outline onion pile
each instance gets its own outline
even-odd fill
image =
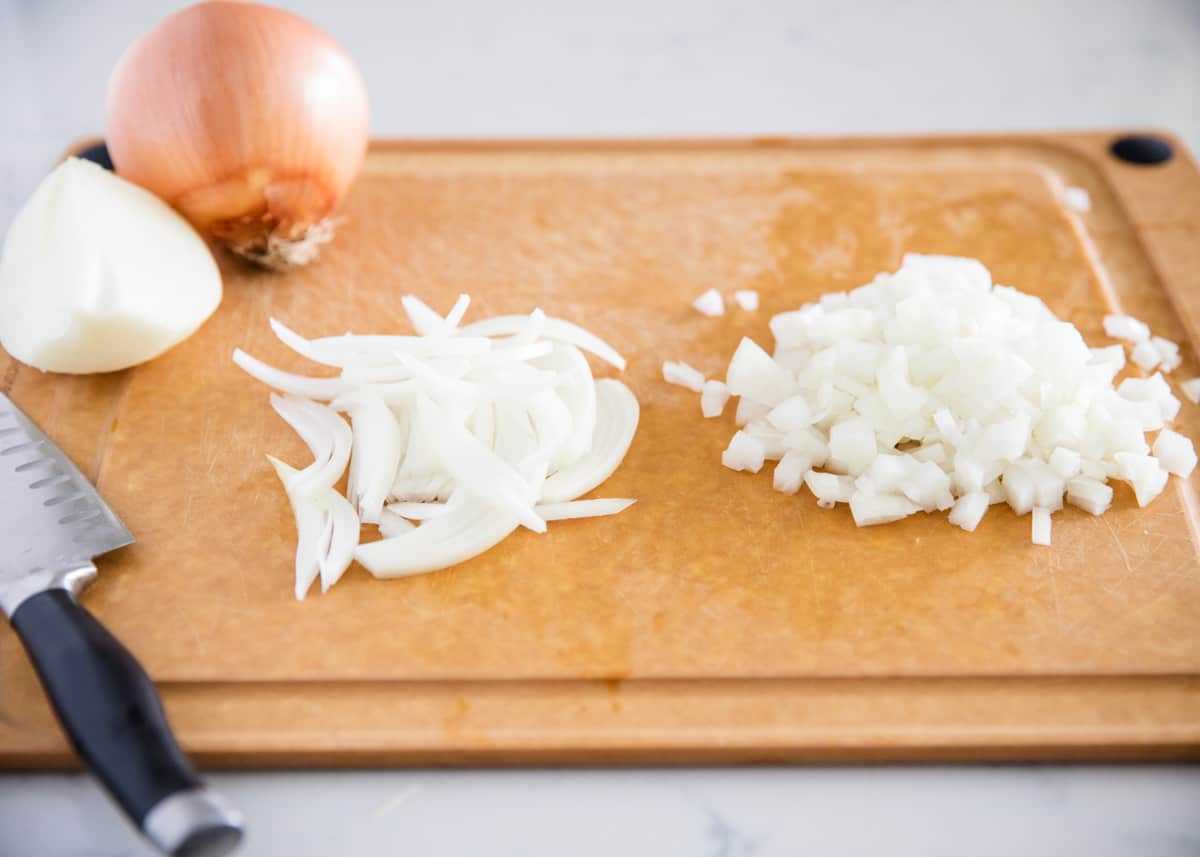
[[[640,407],[633,393],[620,380],[594,378],[585,351],[623,370],[626,363],[612,347],[584,329],[536,310],[527,316],[501,316],[461,326],[470,299],[464,294],[444,318],[412,295],[401,301],[417,335],[345,335],[308,340],[272,318],[271,326],[283,344],[316,363],[342,370],[337,377],[309,377],[282,372],[237,349],[232,359],[250,375],[276,389],[271,405],[308,446],[314,460],[301,471],[269,456],[287,493],[296,521],[295,594],[301,600],[318,576],[326,592],[355,559],[379,578],[414,575],[456,565],[491,548],[520,526],[542,534],[550,521],[617,514],[635,501],[627,499],[576,500],[608,479],[623,460],[637,428]],[[377,526],[383,540],[360,543],[360,525]],[[348,469],[346,495],[335,488]]]
[[[971,532],[977,527],[990,505],[1005,502],[1019,515],[1032,512],[1032,541],[1050,544],[1050,516],[1067,502],[1098,516],[1112,504],[1110,478],[1130,484],[1140,506],[1147,506],[1165,487],[1169,472],[1188,477],[1197,462],[1191,441],[1167,427],[1181,407],[1161,373],[1113,382],[1126,366],[1123,347],[1089,348],[1074,325],[1059,320],[1039,298],[993,282],[987,269],[974,259],[908,254],[900,270],[847,293],[828,293],[817,302],[774,316],[769,324],[777,344],[771,355],[750,339],[743,339],[729,365],[725,381],[708,380],[685,364],[664,363],[665,379],[700,392],[704,417],[720,416],[729,397],[738,397],[737,430],[721,459],[731,469],[758,472],[768,460],[775,461],[774,488],[788,494],[807,486],[823,508],[847,503],[857,526],[884,524],[920,512],[949,511],[949,521]],[[1131,340],[1140,366],[1178,366],[1178,348],[1125,315],[1105,319],[1106,332]],[[1145,432],[1159,432],[1151,450]]]

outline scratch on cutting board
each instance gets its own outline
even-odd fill
[[[113,427],[118,419],[132,380],[133,370],[127,370],[123,372],[118,388],[113,395],[110,406],[104,421],[101,425],[101,433],[91,470],[91,478],[94,485],[100,485],[104,468],[107,462],[110,441],[114,434]]]
[[[1105,526],[1114,542],[1115,545],[1123,560],[1124,566],[1126,572],[1125,577],[1129,577],[1133,575],[1133,568],[1128,554],[1118,535],[1109,522],[1101,515],[1100,520]]]

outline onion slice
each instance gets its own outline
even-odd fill
[[[559,503],[540,504],[534,508],[540,516],[547,521],[557,521],[616,515],[635,503],[636,499],[603,498],[605,499],[578,500]]]
[[[294,476],[288,486],[288,490],[304,494],[320,493],[332,488],[345,472],[353,441],[351,429],[332,409],[304,399],[271,395],[271,404],[276,411],[300,436],[314,456],[313,463]]]
[[[355,559],[377,578],[393,578],[426,573],[464,562],[485,552],[510,535],[518,526],[517,518],[476,498],[457,499],[457,495],[452,509],[411,531],[392,538],[360,545],[355,553]]]
[[[614,348],[594,334],[570,322],[546,316],[541,335],[548,339],[573,345],[596,356],[623,371],[626,366],[626,361]],[[495,317],[470,324],[461,329],[464,334],[479,336],[498,336],[520,334],[529,323],[529,317],[516,315]]]
[[[636,397],[623,382],[612,379],[602,379],[596,382],[597,404],[597,415],[592,447],[587,454],[573,464],[549,476],[543,486],[541,498],[544,503],[558,503],[573,500],[593,490],[610,477],[623,460],[631,444],[638,425],[640,410]]]
[[[353,443],[347,492],[348,498],[357,509],[363,522],[379,524],[383,507],[397,476],[406,439],[406,433],[392,411],[378,394],[368,389],[335,401],[331,407],[337,409],[340,403],[350,412],[353,429]]]
[[[354,389],[358,385],[341,378],[316,378],[288,373],[271,366],[253,357],[238,347],[233,353],[233,362],[254,378],[281,392],[321,401],[328,401]]]
[[[546,522],[534,513],[528,484],[512,466],[485,447],[460,425],[446,418],[444,412],[428,397],[422,396],[417,399],[417,424],[441,465],[461,489],[468,492],[485,503],[506,512],[527,528],[540,533],[546,531]]]

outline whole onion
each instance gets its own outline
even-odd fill
[[[167,17],[124,52],[110,79],[106,103],[107,143],[118,174],[152,191],[182,213],[198,230],[268,268],[284,269],[309,262],[333,232],[332,214],[360,169],[368,141],[368,108],[364,83],[353,61],[329,35],[290,12],[251,3],[207,1]]]

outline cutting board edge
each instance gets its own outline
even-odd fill
[[[169,713],[191,756],[204,768],[459,765],[834,763],[899,763],[1077,761],[1179,761],[1200,759],[1200,676],[1068,677],[1046,678],[820,680],[634,681],[347,683],[298,691],[298,684],[240,684],[237,698],[229,693],[231,683],[165,686],[162,693]],[[47,717],[36,732],[19,732],[0,723],[0,770],[68,769],[78,766],[60,732]],[[371,726],[389,711],[387,735]],[[329,727],[365,714],[363,724]]]

